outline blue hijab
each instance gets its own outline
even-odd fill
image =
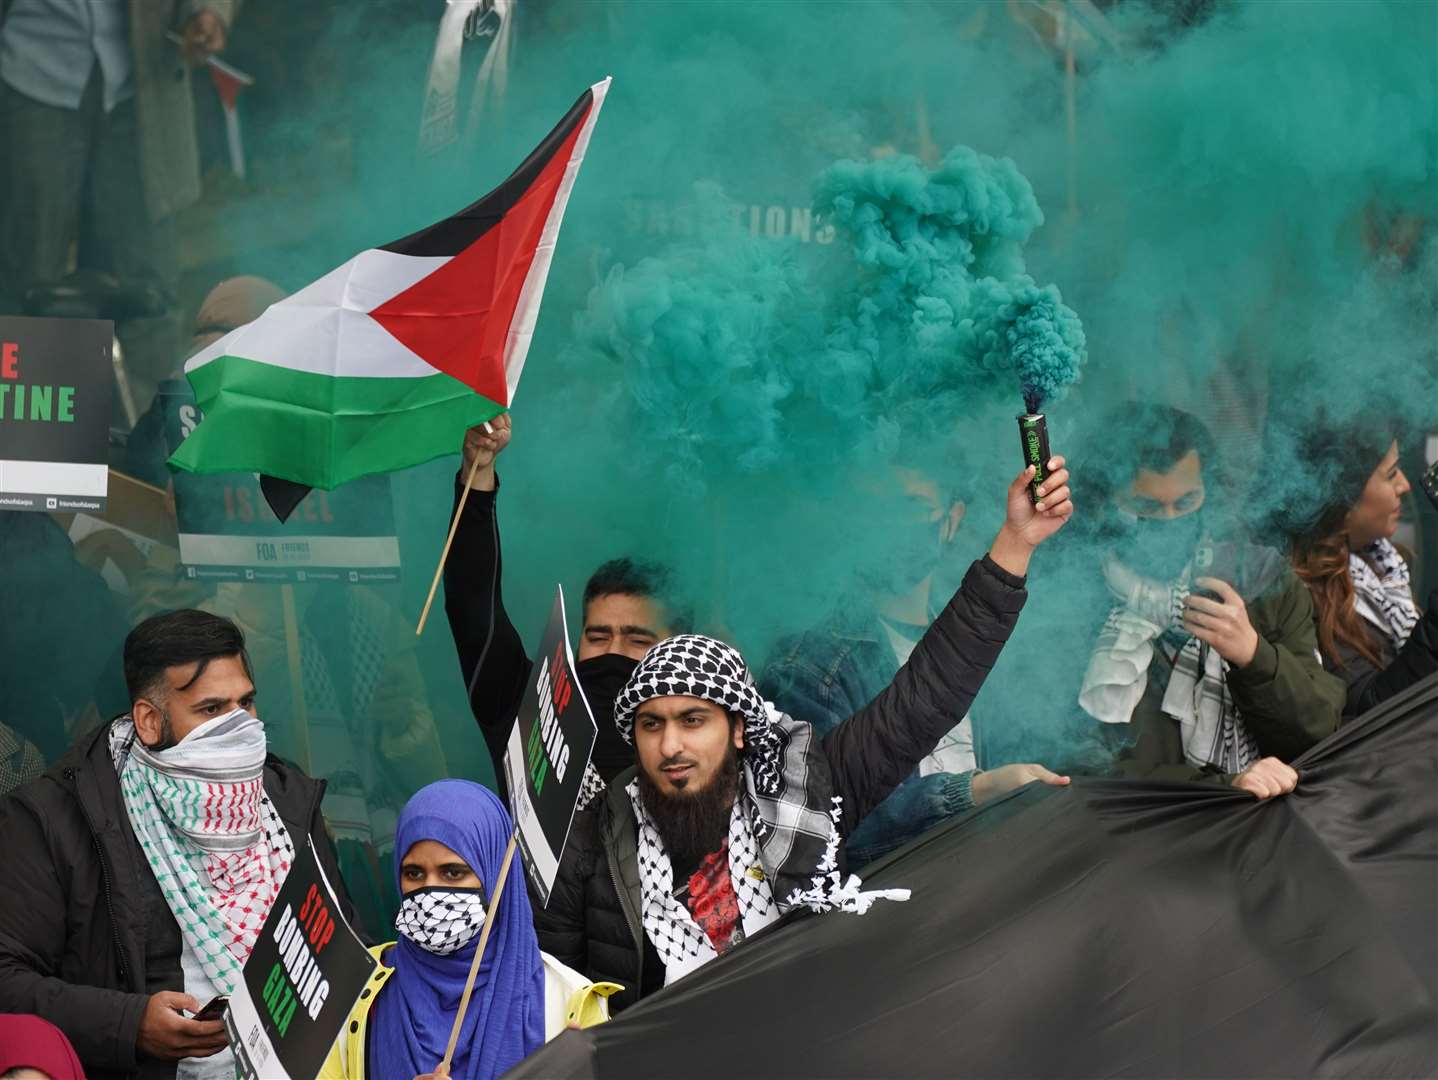
[[[417,841],[435,840],[457,853],[479,875],[487,898],[485,918],[495,920],[450,1068],[455,1080],[493,1080],[544,1043],[545,978],[520,857],[516,854],[495,918],[492,896],[512,829],[510,817],[500,800],[484,786],[463,780],[444,780],[425,786],[408,801],[397,822],[395,856],[397,880],[404,857]],[[408,1079],[432,1071],[442,1060],[479,937],[449,956],[434,955],[401,936],[387,958],[396,969],[375,1002],[369,1038],[371,1051],[368,1076]]]

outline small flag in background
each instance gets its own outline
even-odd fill
[[[284,519],[311,486],[329,489],[361,476],[409,467],[457,451],[464,430],[498,415],[512,403],[535,327],[561,221],[610,82],[609,78],[585,91],[567,114],[511,176],[479,201],[430,227],[379,248],[366,250],[189,359],[185,370],[205,417],[169,460],[176,467],[199,473],[245,471],[263,473],[262,487],[278,517]]]
[[[213,57],[208,57],[207,66],[220,99],[225,117],[228,146],[232,170],[237,177],[244,178],[246,174],[245,161],[237,105],[238,96],[241,90],[254,84],[254,78]]]

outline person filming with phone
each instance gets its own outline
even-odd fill
[[[1216,539],[1234,531],[1222,507],[1215,441],[1195,416],[1171,407],[1132,403],[1122,406],[1098,430],[1137,433],[1128,454],[1109,458],[1101,533],[1104,580],[1113,602],[1091,652],[1078,704],[1120,746],[1119,771],[1126,776],[1223,782],[1263,799],[1292,792],[1299,777],[1288,763],[1338,727],[1345,699],[1345,687],[1319,663],[1312,600],[1280,552],[1238,540]]]

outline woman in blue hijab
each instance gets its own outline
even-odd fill
[[[376,951],[382,961],[320,1076],[404,1080],[433,1073],[443,1058],[481,931],[494,909],[489,899],[512,831],[511,818],[496,795],[476,783],[446,779],[421,789],[405,806],[398,820],[395,846],[402,903],[397,921],[398,941]],[[492,1080],[522,1060],[545,1041],[545,974],[521,867],[511,866],[511,879],[501,898],[449,1072],[457,1080]]]

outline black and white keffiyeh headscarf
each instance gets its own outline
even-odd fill
[[[1381,633],[1396,651],[1405,644],[1418,620],[1418,612],[1412,595],[1408,565],[1393,544],[1387,538],[1381,538],[1361,550],[1350,554],[1349,569],[1355,592],[1355,610]]]
[[[437,956],[447,956],[462,949],[481,932],[486,915],[484,890],[479,888],[426,887],[408,893],[403,898],[395,922],[397,932],[423,949]]]
[[[728,644],[700,635],[679,635],[651,647],[616,700],[614,722],[622,737],[632,743],[635,712],[645,701],[664,696],[695,697],[715,704],[744,719],[743,782],[730,823],[730,870],[746,933],[798,905],[820,910],[836,908],[863,913],[876,898],[907,899],[906,889],[862,894],[857,876],[842,882],[837,867],[839,799],[833,795],[829,768],[811,726],[782,713],[761,697],[740,654]],[[644,810],[636,782],[629,790],[640,826],[642,896],[646,932],[669,967],[681,974],[712,957],[713,950],[704,934],[672,896],[672,865]],[[750,854],[757,848],[757,868]]]

